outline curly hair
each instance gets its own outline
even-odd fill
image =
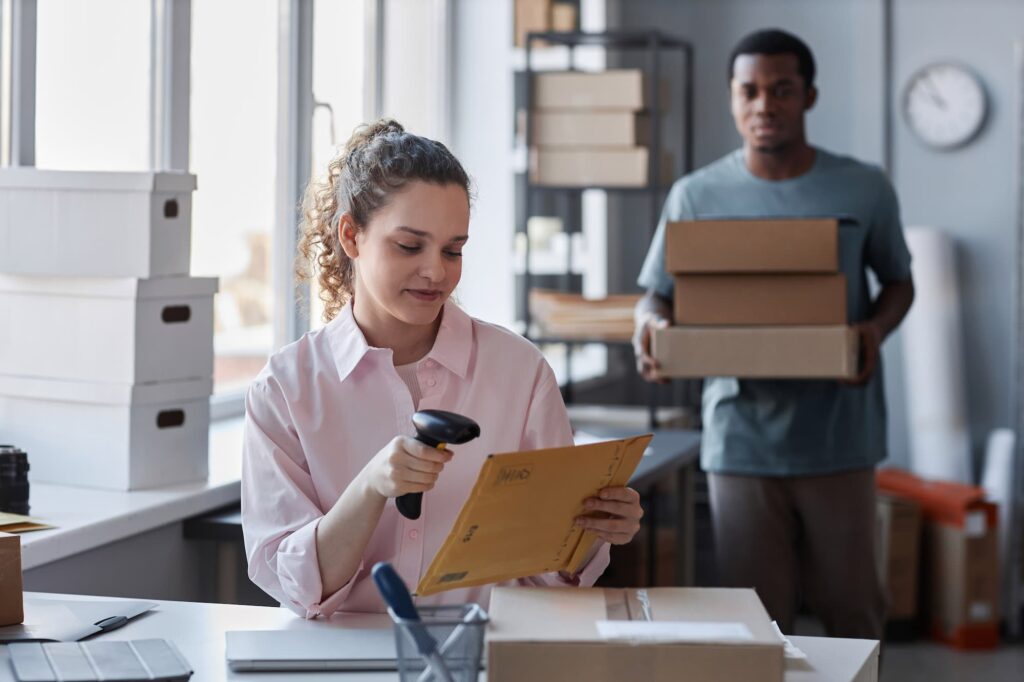
[[[319,296],[325,305],[323,315],[325,323],[333,319],[354,294],[354,265],[342,248],[339,236],[339,220],[347,212],[358,229],[364,230],[374,213],[410,181],[419,180],[441,185],[454,184],[463,188],[469,201],[471,193],[469,177],[458,160],[442,143],[409,133],[396,121],[386,118],[357,128],[339,153],[328,165],[326,175],[310,180],[304,195],[296,271],[298,282],[309,280],[316,274],[320,286]]]

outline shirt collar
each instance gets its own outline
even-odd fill
[[[443,309],[442,319],[434,345],[425,357],[433,360],[462,378],[467,374],[472,341],[472,323],[470,317],[449,298]],[[340,379],[345,380],[370,351],[383,351],[369,346],[362,331],[354,319],[351,300],[349,301],[329,325],[330,344]]]

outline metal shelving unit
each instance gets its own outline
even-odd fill
[[[567,33],[542,32],[527,34],[524,53],[525,95],[523,105],[526,111],[525,136],[527,159],[524,215],[517,222],[517,232],[525,233],[525,265],[518,293],[526,337],[537,343],[560,343],[566,346],[566,383],[563,394],[568,403],[573,399],[571,360],[575,347],[591,343],[603,344],[610,347],[630,347],[629,342],[596,338],[566,338],[533,334],[528,295],[535,284],[530,265],[530,241],[527,230],[528,219],[537,213],[541,197],[552,197],[566,202],[569,219],[562,222],[568,236],[581,228],[582,196],[584,191],[595,189],[626,196],[646,195],[649,199],[649,238],[653,235],[664,199],[671,185],[663,182],[662,163],[665,152],[661,117],[671,115],[666,109],[662,87],[663,64],[666,52],[679,52],[683,60],[681,86],[681,138],[673,176],[678,177],[693,170],[693,47],[686,41],[661,31],[642,31],[575,32]],[[576,50],[581,47],[595,47],[639,53],[644,57],[645,97],[650,118],[648,183],[640,187],[580,186],[555,186],[534,184],[529,174],[533,120],[532,98],[535,72],[531,56],[539,43],[568,48],[568,70],[578,70]],[[567,250],[564,273],[559,276],[561,290],[572,291],[574,266],[572,248]],[[652,389],[649,394],[651,426],[655,426],[655,395]]]

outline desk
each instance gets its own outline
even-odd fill
[[[201,682],[218,682],[226,680],[248,680],[252,682],[280,682],[300,680],[339,680],[345,682],[373,682],[397,679],[397,673],[232,673],[224,661],[225,632],[229,630],[344,628],[349,627],[390,627],[386,616],[374,614],[338,614],[330,620],[304,620],[281,608],[163,601],[151,612],[132,620],[128,625],[100,637],[115,640],[154,638],[166,638],[174,641],[195,671],[192,681]],[[877,642],[864,640],[846,640],[795,636],[792,641],[808,655],[808,660],[787,664],[786,682],[875,682],[877,678]],[[14,681],[5,647],[0,645],[0,682]],[[61,598],[85,598],[62,595]]]

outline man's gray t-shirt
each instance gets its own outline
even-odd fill
[[[870,318],[871,306],[866,269],[870,267],[881,284],[910,280],[910,256],[902,232],[897,199],[891,184],[879,168],[817,149],[813,168],[799,177],[775,182],[755,177],[747,167],[740,149],[677,181],[669,191],[655,236],[637,282],[671,301],[673,294],[673,278],[664,270],[665,228],[667,222],[700,219],[784,217],[839,217],[839,268],[847,277],[848,322],[853,323]],[[718,377],[706,379],[703,395],[703,423],[702,467],[710,472],[778,476],[825,474],[871,467],[886,457],[886,412],[880,364],[867,386],[856,387],[825,380],[752,380]]]

